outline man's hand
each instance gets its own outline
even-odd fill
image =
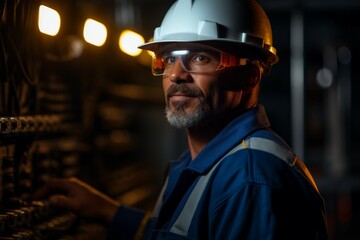
[[[43,187],[36,191],[34,195],[34,199],[41,199],[49,197],[49,202],[51,206],[62,208],[72,211],[82,217],[94,219],[107,224],[111,222],[120,204],[114,200],[85,183],[76,178],[70,178],[68,179],[52,179],[45,183]]]

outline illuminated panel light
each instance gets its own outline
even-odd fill
[[[134,57],[140,55],[140,53],[143,51],[137,47],[144,43],[144,38],[140,35],[130,30],[124,30],[121,34],[119,40],[119,46],[121,50],[122,51],[127,54]]]
[[[104,24],[101,23],[92,19],[87,19],[84,26],[83,34],[85,41],[91,44],[99,47],[103,45],[105,43],[107,36],[107,30]]]
[[[59,13],[55,10],[45,6],[44,5],[40,5],[39,10],[38,25],[40,32],[51,36],[55,36],[59,32],[61,23],[61,19]]]

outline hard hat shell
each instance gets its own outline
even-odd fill
[[[155,29],[154,34],[153,41],[139,46],[139,48],[156,52],[161,47],[169,43],[189,43],[193,42],[206,44],[231,51],[242,51],[248,54],[257,54],[265,64],[270,66],[278,61],[276,50],[273,46],[271,25],[266,14],[260,5],[254,0],[177,0],[171,7],[166,14],[161,24],[161,26]]]

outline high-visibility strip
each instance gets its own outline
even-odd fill
[[[274,155],[284,161],[292,167],[297,171],[311,183],[317,191],[317,188],[315,182],[311,176],[307,169],[300,159],[292,152],[287,148],[269,139],[256,137],[252,137],[242,142],[230,151],[215,164],[212,168],[207,174],[200,177],[196,185],[191,193],[180,214],[174,223],[170,230],[170,232],[183,236],[187,236],[190,225],[198,205],[205,189],[212,174],[222,160],[238,151],[242,150],[247,148],[266,152]]]
[[[189,227],[190,227],[191,221],[190,221],[193,217],[201,197],[207,184],[209,179],[214,171],[223,159],[232,154],[247,147],[243,142],[242,142],[234,148],[218,161],[207,174],[200,177],[197,183],[189,197],[182,211],[173,225],[170,230],[170,232],[178,234],[182,236],[187,236]]]
[[[168,184],[169,178],[170,177],[167,177],[165,182],[160,193],[156,203],[155,206],[153,213],[153,217],[157,217],[160,211],[163,201],[163,196],[166,188]]]
[[[255,137],[248,139],[249,142],[248,147],[252,149],[267,152],[281,159],[287,163],[292,167],[300,174],[319,192],[315,182],[310,173],[303,162],[289,149],[271,140],[264,138]]]
[[[160,211],[161,205],[162,207],[163,197],[164,193],[169,181],[168,177],[167,177],[165,182],[160,193],[154,208],[153,215],[155,217],[157,217]],[[247,146],[244,140],[240,144],[227,153],[218,163],[224,158],[229,155],[232,154],[237,151],[243,148],[247,147]],[[214,168],[216,166],[213,166],[213,170]]]

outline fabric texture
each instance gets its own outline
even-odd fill
[[[154,216],[148,223],[143,239],[184,239],[225,240],[240,239],[244,240],[289,239],[327,239],[326,232],[325,209],[323,199],[314,186],[301,174],[297,170],[274,154],[250,148],[235,152],[225,157],[216,168],[209,179],[187,231],[187,236],[183,236],[170,232],[175,221],[182,211],[187,200],[200,177],[207,174],[217,162],[221,159],[232,149],[244,140],[256,137],[270,140],[291,151],[285,142],[275,133],[271,129],[264,109],[261,105],[256,108],[249,110],[228,124],[198,155],[195,159],[191,160],[189,151],[185,152],[179,159],[170,163],[168,181],[162,199],[162,204],[158,216]],[[129,231],[136,228],[140,224],[139,220],[132,223],[121,219],[130,217],[120,213],[125,212],[128,216],[131,211],[121,210],[116,216],[113,224],[110,228],[110,234],[116,232],[118,237],[113,239],[133,239]],[[115,223],[127,223],[127,227],[122,226],[120,231],[111,231]],[[134,211],[135,215],[140,213]]]

